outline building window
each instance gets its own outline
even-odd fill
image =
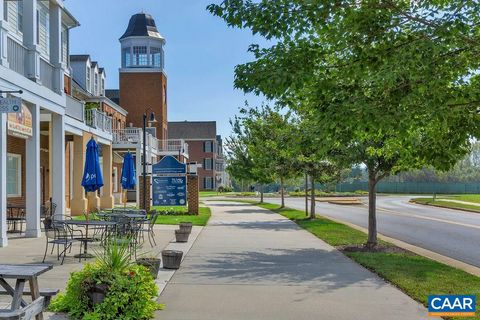
[[[17,4],[17,27],[18,31],[23,32],[23,1],[18,1]]]
[[[66,64],[68,63],[68,46],[69,38],[68,40],[69,35],[68,28],[64,25],[62,25],[61,37],[62,49],[62,62]]]
[[[17,154],[12,154],[8,153],[7,156],[7,197],[22,197],[22,185],[21,187],[22,176],[21,155]]]
[[[211,158],[205,158],[204,161],[204,169],[207,170],[212,170],[213,168],[213,162]]]
[[[213,189],[213,177],[205,177],[204,180],[204,188],[207,189]]]
[[[96,95],[98,95],[98,74],[95,74],[94,81],[94,92],[92,92]]]
[[[8,22],[8,2],[6,1],[5,0],[3,4],[4,14],[3,19]]]
[[[145,46],[134,46],[133,48],[133,52],[134,64],[138,66],[148,66],[148,62],[147,47]]]
[[[130,48],[126,48],[122,50],[122,58],[124,67],[130,67],[132,63],[131,58]]]
[[[50,51],[50,28],[49,24],[50,20],[49,13],[49,9],[43,2],[39,2],[37,13],[37,43],[39,44],[41,53],[49,57]]]
[[[86,87],[87,91],[90,91],[91,89],[90,85],[91,81],[90,83],[91,75],[91,70],[89,66],[87,66],[86,73]]]
[[[116,193],[118,192],[118,169],[117,167],[113,167],[113,192]]]
[[[104,96],[105,94],[105,80],[106,79],[102,78],[101,83],[101,95]]]
[[[150,50],[151,61],[151,65],[154,67],[159,68],[161,67],[161,48],[151,47]]]
[[[204,144],[204,152],[213,152],[213,142],[211,141],[205,141]]]

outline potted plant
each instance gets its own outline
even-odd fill
[[[147,256],[145,257],[141,257],[136,260],[136,264],[141,265],[147,268],[155,280],[157,278],[161,263],[161,259],[157,257],[153,256]]]
[[[132,263],[128,249],[125,245],[109,240],[103,253],[97,253],[96,262],[87,264],[80,271],[72,272],[65,291],[55,297],[50,305],[49,310],[56,312],[67,312],[72,319],[103,319],[107,320],[122,319],[153,319],[155,311],[164,307],[155,302],[158,295],[158,289],[150,272],[145,267]]]

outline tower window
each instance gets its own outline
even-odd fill
[[[151,64],[153,67],[160,68],[161,66],[161,48],[151,47],[150,50],[151,60]]]
[[[133,52],[134,64],[138,66],[148,66],[148,62],[147,47],[145,46],[134,46],[133,48]]]
[[[131,58],[130,48],[126,48],[122,50],[122,55],[123,63],[124,67],[130,67],[132,63]]]

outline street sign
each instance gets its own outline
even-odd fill
[[[15,97],[5,98],[0,97],[0,113],[17,113],[21,112],[22,106],[22,99],[20,98]]]
[[[184,206],[187,204],[186,199],[187,194],[186,181],[186,176],[158,176],[153,178],[152,186],[153,190],[153,206]]]

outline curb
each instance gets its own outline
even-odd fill
[[[170,242],[163,250],[176,250],[183,251],[182,261],[183,261],[204,228],[204,226],[193,226],[188,242],[184,243],[177,243],[174,236]],[[156,285],[157,285],[159,294],[158,293],[157,300],[163,292],[173,276],[177,270],[173,270],[163,269],[163,259],[161,263],[161,268],[155,281]]]
[[[432,204],[422,203],[418,202],[413,199],[408,202],[410,203],[422,206],[435,207],[443,208],[452,210],[461,211],[472,213],[480,214],[480,210],[478,211],[472,210],[474,209],[458,208],[454,208],[442,205],[438,205]]]
[[[476,276],[480,276],[480,268],[463,262],[431,251],[384,235],[380,233],[377,233],[379,238],[383,240],[391,243],[401,248],[444,264],[455,268],[460,269],[468,273]],[[346,225],[361,232],[368,233],[368,229],[338,219],[332,218],[329,216],[321,216],[333,221]]]

